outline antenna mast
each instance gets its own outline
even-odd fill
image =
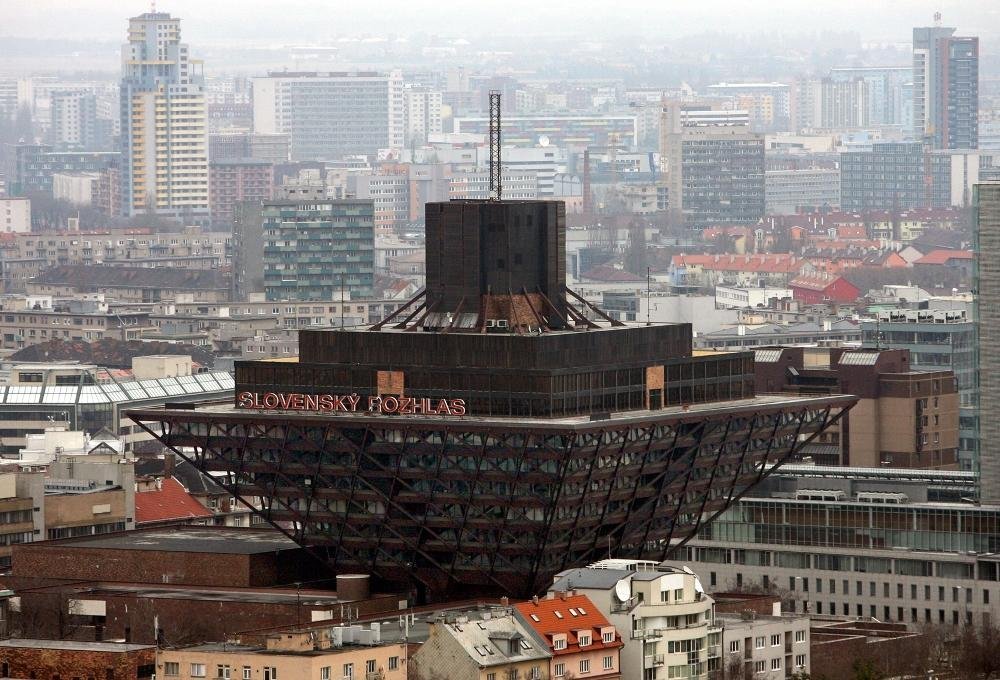
[[[501,153],[501,92],[497,90],[490,90],[489,97],[489,200],[502,200]]]

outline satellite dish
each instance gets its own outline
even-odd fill
[[[686,565],[682,567],[682,570],[686,573],[690,575],[695,575],[693,571],[687,566]]]
[[[696,593],[702,594],[706,593],[699,578],[696,576],[694,580],[694,584]]]
[[[543,134],[539,137],[538,142],[541,147],[547,147],[550,142],[549,136]]]
[[[631,596],[631,591],[629,579],[622,579],[615,584],[615,593],[620,602],[627,602]]]

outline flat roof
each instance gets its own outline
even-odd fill
[[[65,546],[105,549],[251,555],[298,548],[297,544],[276,530],[264,529],[245,529],[226,527],[171,527],[158,529],[138,530],[88,537],[68,539],[35,544],[54,547]]]
[[[0,648],[24,648],[81,651],[114,652],[128,652],[149,649],[156,649],[155,645],[108,642],[95,642],[60,640],[30,639],[6,639],[0,641]]]

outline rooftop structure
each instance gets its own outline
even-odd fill
[[[411,584],[419,598],[496,591],[527,596],[543,589],[558,570],[592,561],[613,541],[624,556],[661,558],[696,528],[688,520],[725,507],[759,479],[760,461],[783,462],[853,403],[853,397],[758,397],[752,391],[752,357],[748,352],[693,356],[688,324],[630,326],[611,320],[564,286],[564,208],[556,202],[455,201],[427,204],[427,286],[422,294],[376,325],[359,330],[301,331],[298,362],[238,362],[233,405],[193,410],[139,410],[132,414],[152,435],[203,470],[230,471],[223,485],[235,496],[268,497],[261,514],[338,571],[364,571],[387,580]]]

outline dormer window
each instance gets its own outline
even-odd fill
[[[556,638],[553,642],[553,648],[556,650],[562,650],[566,648],[566,638]]]
[[[587,634],[581,633],[578,637],[579,642],[579,646],[583,647],[591,644],[591,637],[589,633]]]

